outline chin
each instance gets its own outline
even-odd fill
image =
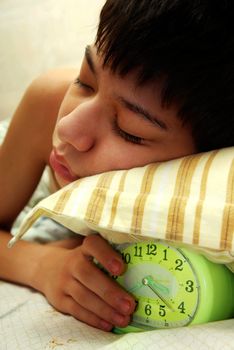
[[[71,183],[71,182],[68,181],[62,178],[55,173],[54,172],[54,176],[56,180],[58,188],[59,189],[66,186],[67,185]]]

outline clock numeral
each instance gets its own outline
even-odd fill
[[[135,249],[135,253],[134,256],[137,257],[142,257],[142,246],[139,246],[137,245],[133,248]]]
[[[180,259],[178,259],[175,261],[176,265],[175,270],[182,271],[183,271],[183,261]]]
[[[166,248],[164,251],[163,249],[164,256],[163,260],[166,261],[168,260],[167,257],[168,250]]]
[[[166,315],[165,306],[166,305],[160,305],[159,310],[159,314],[162,318],[163,317]]]
[[[146,254],[149,255],[154,255],[154,257],[157,253],[157,248],[156,244],[147,244],[147,250]]]
[[[185,311],[184,302],[180,302],[182,303],[178,306],[178,308],[180,311],[180,313],[185,314]]]
[[[131,261],[131,255],[128,253],[122,253],[121,256],[122,254],[123,261],[127,264],[129,264]]]
[[[147,304],[145,307],[145,314],[148,316],[150,316],[152,313],[151,307],[152,308],[150,304]]]
[[[188,280],[187,282],[186,280],[186,285],[187,285],[185,289],[186,291],[190,293],[194,291],[194,282],[192,280]]]

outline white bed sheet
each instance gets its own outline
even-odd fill
[[[0,350],[47,350],[52,349],[65,350],[94,350],[98,349],[109,350],[143,350],[147,349],[174,350],[188,350],[192,349],[197,350],[205,350],[209,349],[216,350],[227,350],[234,349],[234,319],[195,326],[166,330],[158,330],[147,332],[118,335],[101,331],[91,327],[76,320],[73,317],[62,314],[53,309],[42,295],[30,289],[5,282],[0,282]]]

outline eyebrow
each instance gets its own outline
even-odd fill
[[[154,126],[159,127],[165,130],[167,130],[167,125],[159,118],[154,116],[143,107],[138,104],[131,102],[127,100],[123,97],[122,96],[118,96],[117,98],[119,101],[124,107],[148,121],[152,123]]]
[[[165,130],[167,130],[167,125],[159,118],[154,116],[148,111],[143,107],[136,103],[134,103],[121,96],[117,96],[117,100],[121,103],[121,105],[130,111],[150,122],[156,127],[159,127]],[[91,46],[87,45],[85,49],[85,57],[89,67],[93,74],[97,74],[94,63],[92,57]]]

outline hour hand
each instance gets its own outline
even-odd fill
[[[142,279],[142,281],[143,285],[148,286],[163,302],[171,311],[175,311],[171,305],[164,297],[160,292],[165,293],[165,290],[167,294],[168,292],[168,288],[155,281],[152,277],[153,276],[147,276]]]
[[[146,276],[142,279],[142,283],[145,285],[148,285],[153,288],[156,288],[158,292],[160,292],[164,294],[169,294],[169,289],[164,285],[156,281],[155,280],[152,276],[148,275]]]

